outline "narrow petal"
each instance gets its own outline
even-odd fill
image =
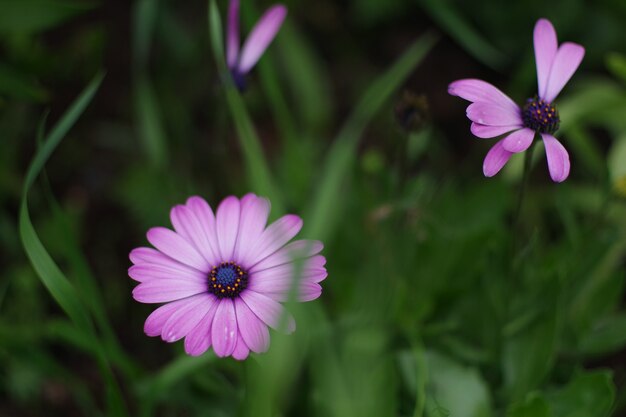
[[[218,261],[218,257],[214,253],[205,231],[202,225],[192,210],[186,206],[180,205],[173,207],[170,213],[170,218],[176,232],[187,240],[204,258],[210,265],[215,265]]]
[[[232,299],[226,298],[220,300],[216,311],[211,330],[211,340],[213,344],[213,348],[217,356],[224,357],[231,355],[235,348],[237,341],[238,332],[237,325],[237,321],[234,306]]]
[[[234,260],[241,264],[245,269],[249,264],[249,256],[251,253],[263,232],[266,225],[270,210],[270,204],[267,199],[258,197],[253,194],[248,194],[241,199],[241,212],[238,235],[234,252]]]
[[[512,112],[520,111],[517,104],[501,91],[491,84],[481,80],[475,79],[462,79],[451,83],[448,88],[449,94],[460,97],[471,102],[477,102],[496,105],[504,108]]]
[[[181,339],[190,333],[202,319],[217,300],[213,295],[206,293],[196,295],[194,300],[189,302],[173,314],[167,321],[163,327],[161,335],[163,340],[169,342],[174,342]]]
[[[508,161],[512,153],[505,150],[502,145],[504,140],[501,140],[495,144],[486,155],[483,165],[483,172],[486,177],[491,177],[497,174]]]
[[[211,333],[212,323],[219,303],[215,301],[209,310],[196,326],[189,332],[185,338],[184,344],[185,352],[192,356],[198,356],[206,352],[211,345]]]
[[[186,205],[195,215],[199,223],[209,245],[214,258],[220,258],[219,247],[217,240],[216,221],[213,212],[208,204],[203,198],[197,196],[193,196],[187,199]]]
[[[293,238],[301,230],[303,222],[301,218],[295,215],[285,215],[266,228],[260,237],[255,247],[251,252],[248,259],[252,265],[256,264],[277,251]]]
[[[572,76],[580,64],[585,54],[585,49],[580,45],[567,42],[561,45],[556,53],[551,69],[547,85],[545,95],[541,97],[548,102],[552,102]]]
[[[234,69],[237,65],[239,49],[239,0],[230,0],[229,6],[227,26],[227,36],[226,34],[227,42],[226,48],[227,60],[227,65],[229,69]]]
[[[240,298],[235,298],[235,307],[239,331],[248,348],[254,352],[259,353],[265,352],[269,347],[269,342],[270,340],[268,328],[249,308],[245,302]]]
[[[265,13],[259,20],[249,35],[242,48],[239,63],[239,71],[244,74],[248,72],[257,62],[276,35],[286,17],[287,11],[286,7],[282,5],[274,5],[268,9]]]
[[[132,292],[134,300],[144,303],[160,303],[174,301],[194,295],[202,293],[207,291],[207,286],[206,282],[198,282],[176,279],[154,279],[142,283],[135,287]]]
[[[502,143],[502,147],[508,152],[517,153],[525,151],[532,144],[535,134],[533,130],[527,128],[523,128],[512,133],[505,138]]]
[[[147,318],[144,325],[144,332],[149,336],[157,336],[161,334],[163,326],[174,313],[192,300],[196,296],[180,300],[179,300],[165,304],[154,310]]]
[[[250,273],[277,266],[293,262],[298,259],[310,257],[319,253],[323,249],[323,245],[320,241],[310,240],[297,240],[286,245],[274,253],[263,260],[257,263],[249,269]]]
[[[135,265],[129,268],[128,273],[131,278],[140,282],[146,282],[155,279],[165,279],[188,280],[194,282],[206,282],[206,274],[189,267],[187,269],[179,268],[172,268],[168,266],[148,264],[141,264],[139,265]]]
[[[512,126],[490,126],[484,125],[477,123],[472,122],[470,130],[476,136],[480,138],[493,138],[520,128],[523,126],[521,124]]]
[[[239,227],[240,209],[240,202],[235,196],[229,196],[222,201],[217,209],[216,220],[216,227],[217,241],[219,245],[219,250],[222,262],[226,262],[232,260],[235,245]]]
[[[557,37],[556,32],[552,24],[546,19],[539,19],[536,24],[534,30],[534,46],[538,84],[538,92],[540,97],[545,97],[550,72],[557,50]]]
[[[570,162],[568,152],[560,142],[551,135],[544,133],[541,134],[544,143],[550,175],[553,181],[559,183],[565,180],[569,176],[570,168]]]
[[[291,315],[286,311],[282,305],[269,297],[247,289],[240,294],[240,296],[254,314],[266,324],[276,330],[282,330],[282,325],[283,316],[286,315],[286,329],[287,333],[295,332],[295,321]]]
[[[180,262],[190,266],[200,271],[208,271],[210,267],[206,260],[200,255],[196,249],[181,236],[171,230],[161,227],[150,228],[147,234],[148,241],[161,252]]]
[[[250,350],[243,339],[242,335],[240,333],[238,336],[236,345],[234,350],[232,353],[232,357],[237,360],[241,361],[246,359],[248,356],[250,352]]]
[[[492,126],[505,126],[518,125],[522,124],[521,114],[519,108],[514,111],[500,106],[489,103],[476,102],[468,106],[466,113],[468,118],[474,122],[485,125]]]

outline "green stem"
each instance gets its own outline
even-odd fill
[[[522,181],[521,180],[518,196],[514,219],[514,231],[512,253],[512,266],[516,265],[515,259],[518,254],[520,242],[521,228],[521,212],[526,194],[526,190],[531,168],[533,151],[535,146],[531,145],[525,153]]]

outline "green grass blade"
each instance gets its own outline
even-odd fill
[[[371,87],[366,91],[342,129],[329,152],[314,202],[308,216],[307,236],[313,236],[317,239],[324,240],[330,232],[333,212],[341,198],[341,186],[353,163],[357,146],[367,124],[422,60],[436,42],[436,37],[431,34],[426,34],[413,44],[394,64],[389,70],[372,83]]]
[[[223,46],[222,26],[217,3],[213,0],[209,4],[209,28],[213,52],[225,90],[227,103],[237,131],[237,135],[243,152],[250,186],[253,191],[269,198],[274,208],[273,214],[279,214],[284,212],[283,198],[275,184],[262,148],[261,143],[240,94],[233,83],[226,68]]]

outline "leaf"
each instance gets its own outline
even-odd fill
[[[579,344],[579,351],[584,354],[588,355],[597,356],[609,354],[623,349],[626,344],[626,314],[622,313],[607,317],[597,322],[589,332],[585,334]]]
[[[369,122],[385,103],[396,89],[401,85],[433,46],[436,40],[433,35],[427,34],[416,41],[386,72],[373,82],[358,103],[335,140],[326,158],[315,197],[305,218],[309,219],[305,235],[314,236],[318,239],[324,240],[331,231],[332,221],[332,214],[337,212],[337,202],[341,200],[341,187],[355,159],[356,149],[363,132]]]
[[[619,77],[622,81],[626,83],[626,55],[615,52],[607,55],[606,60],[606,65],[609,70],[617,77]]]
[[[427,386],[427,399],[426,406],[427,416],[440,415],[442,408],[448,411],[450,416],[459,417],[483,417],[492,415],[490,394],[487,386],[481,375],[475,368],[463,366],[436,352],[432,351],[426,353],[426,360],[429,374]]]
[[[5,0],[0,3],[0,33],[31,33],[41,31],[55,27],[72,18],[79,14],[94,8],[96,4],[83,1],[57,0]]]
[[[155,166],[160,167],[164,165],[167,152],[166,149],[166,138],[165,131],[161,123],[161,113],[158,104],[157,97],[151,84],[146,76],[140,76],[137,82],[135,97],[135,110],[139,125],[141,138],[148,157]]]
[[[567,386],[549,396],[548,399],[552,409],[554,417],[604,417],[609,416],[615,399],[615,387],[612,380],[612,375],[610,371],[596,371],[590,372],[580,373],[569,382]]]
[[[48,97],[48,92],[42,88],[35,85],[23,74],[4,65],[0,64],[0,93],[19,99],[24,99],[39,102],[45,101]]]
[[[506,415],[508,417],[551,417],[552,415],[549,405],[543,397],[537,394],[533,394],[528,396],[524,402],[516,404],[510,408]]]

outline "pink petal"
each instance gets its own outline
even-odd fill
[[[232,357],[237,360],[241,361],[246,359],[248,356],[250,352],[250,350],[243,339],[241,334],[238,335],[238,336],[236,345],[234,351],[232,353]]]
[[[485,125],[494,126],[503,126],[518,125],[522,124],[521,114],[519,109],[513,111],[500,106],[489,103],[476,102],[468,106],[466,113],[468,118],[474,122]]]
[[[451,83],[448,88],[449,94],[460,97],[471,102],[476,102],[495,105],[514,113],[519,112],[519,108],[516,103],[511,100],[507,95],[491,84],[481,80],[475,79],[462,79]]]
[[[253,265],[261,261],[281,248],[299,232],[303,223],[301,218],[295,215],[285,215],[267,227],[260,237],[255,247],[251,252],[248,258]]]
[[[580,45],[567,42],[561,45],[556,53],[551,69],[547,85],[545,94],[542,98],[548,102],[552,102],[572,76],[580,64],[585,54],[585,49]]]
[[[209,271],[210,266],[204,258],[198,253],[196,249],[181,236],[171,230],[161,227],[153,227],[147,233],[148,241],[161,252],[180,262],[190,266],[200,271]]]
[[[227,43],[226,47],[227,59],[227,65],[229,69],[234,69],[237,64],[239,49],[239,0],[230,0],[229,6],[227,26]]]
[[[215,265],[218,261],[218,257],[214,252],[208,239],[207,234],[202,225],[192,210],[186,206],[180,205],[173,207],[170,213],[170,219],[177,233],[185,238],[204,258],[210,265]]]
[[[541,134],[545,147],[550,175],[553,181],[559,183],[563,181],[568,177],[570,170],[570,162],[568,153],[562,144],[555,138],[553,136],[546,133]]]
[[[514,130],[516,130],[522,127],[522,124],[511,126],[490,126],[484,125],[477,123],[472,122],[470,130],[476,136],[480,138],[491,138],[496,137]]]
[[[163,326],[172,315],[179,309],[186,305],[195,297],[199,297],[200,295],[179,300],[163,305],[153,311],[147,318],[144,325],[144,332],[149,336],[157,336],[161,334]]]
[[[249,308],[241,298],[235,298],[235,307],[239,331],[248,348],[254,352],[261,353],[268,350],[270,338],[268,328]]]
[[[527,128],[523,128],[512,133],[505,138],[502,143],[502,147],[508,152],[517,153],[525,151],[532,144],[535,134],[533,130]]]
[[[209,245],[214,258],[219,258],[220,255],[216,229],[216,222],[215,217],[211,208],[205,200],[197,196],[193,196],[187,199],[186,206],[193,212],[201,226],[202,231],[206,237],[206,241]]]
[[[259,318],[266,324],[276,330],[282,330],[282,325],[283,316],[286,315],[286,329],[287,333],[295,332],[295,321],[291,315],[287,313],[281,304],[266,296],[248,289],[247,289],[240,294],[240,296],[243,300],[254,313]]]
[[[501,140],[495,144],[486,155],[483,165],[483,172],[486,177],[491,177],[497,174],[508,161],[512,153],[505,150],[502,145],[504,140]]]
[[[163,327],[161,335],[163,340],[169,342],[174,342],[188,335],[191,330],[200,322],[209,310],[217,301],[216,297],[208,293],[204,293],[197,296],[175,312],[167,321]]]
[[[292,262],[298,259],[309,257],[318,253],[323,249],[323,245],[320,241],[308,240],[298,240],[288,244],[263,260],[257,263],[247,271],[250,273]]]
[[[322,289],[320,285],[314,282],[304,281],[299,284],[297,300],[301,302],[308,302],[317,299],[321,295]],[[288,301],[290,296],[290,289],[281,290],[277,288],[270,288],[270,290],[262,294],[276,301],[281,302]]]
[[[139,265],[135,265],[129,268],[128,273],[131,278],[140,282],[144,282],[155,279],[163,279],[188,280],[194,282],[206,282],[206,274],[198,271],[189,267],[184,268],[173,268],[168,266],[149,264],[141,264]]]
[[[538,84],[539,97],[545,97],[551,68],[553,64],[554,58],[557,52],[557,36],[553,26],[547,19],[539,19],[536,24],[534,30],[534,46]]]
[[[185,352],[192,356],[198,356],[204,353],[211,345],[211,332],[212,324],[219,302],[214,302],[210,309],[195,327],[189,332],[185,338],[184,344]]]
[[[217,356],[224,357],[231,355],[235,348],[237,341],[238,330],[236,317],[233,300],[225,297],[224,299],[220,300],[216,311],[211,330],[211,340],[213,344],[213,348]]]
[[[240,209],[240,202],[235,196],[229,196],[222,201],[217,209],[216,220],[216,227],[217,239],[222,262],[227,262],[232,260],[239,227]]]
[[[158,303],[174,301],[194,295],[202,293],[207,291],[207,286],[206,282],[196,282],[187,280],[173,279],[154,279],[143,282],[133,289],[133,298],[137,301],[144,303]]]
[[[244,74],[248,72],[257,62],[276,35],[286,17],[287,11],[286,7],[282,5],[274,5],[268,9],[265,13],[259,20],[249,35],[242,48],[239,64],[239,71]]]
[[[237,242],[234,251],[234,260],[246,269],[249,265],[249,256],[260,238],[266,225],[270,210],[270,204],[268,200],[264,198],[260,198],[253,194],[248,194],[241,199],[241,212]]]

